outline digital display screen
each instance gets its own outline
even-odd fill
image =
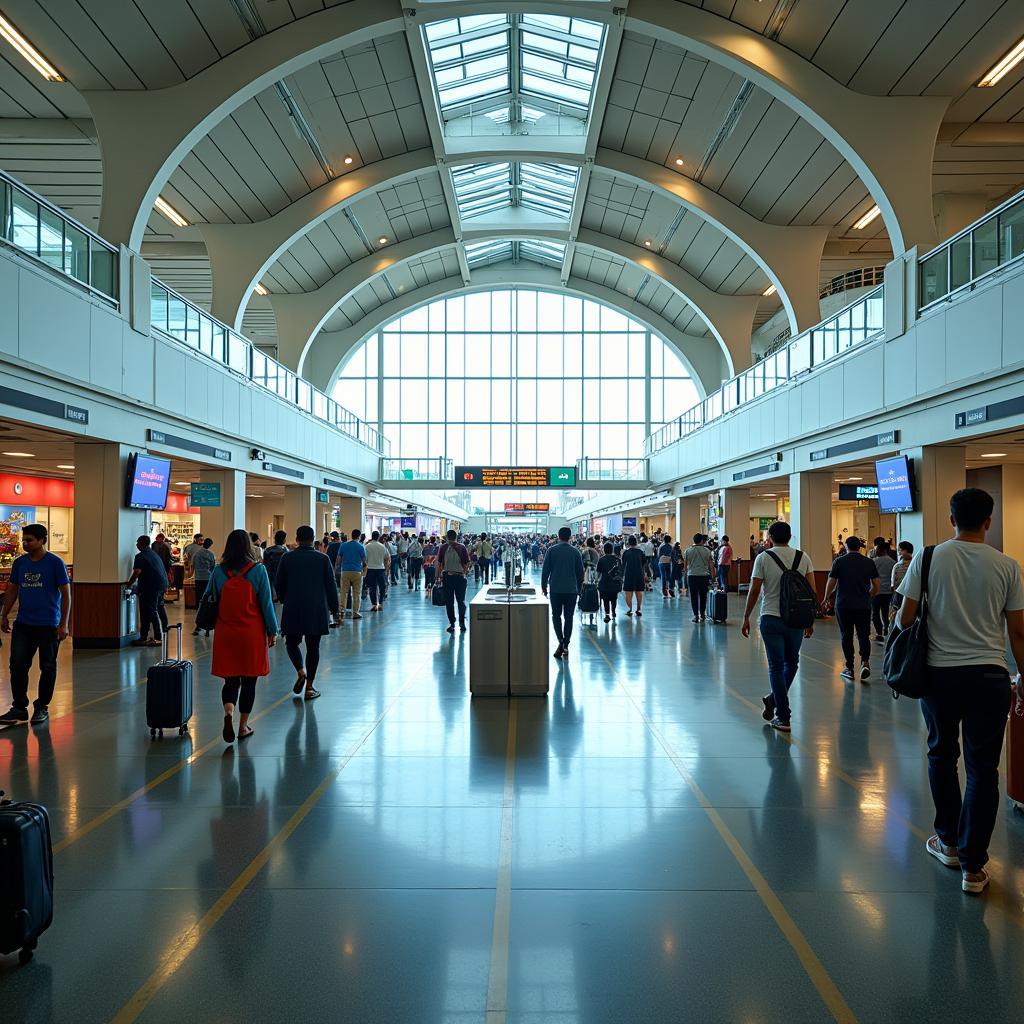
[[[129,508],[147,510],[162,510],[166,509],[171,464],[171,460],[149,456],[145,454],[135,454],[128,459],[127,499],[126,503]]]
[[[576,487],[576,467],[498,467],[476,466],[455,466],[455,483],[457,487],[468,488],[529,488]]]
[[[880,513],[914,512],[914,501],[912,471],[908,459],[904,456],[875,461],[876,469],[879,509]]]
[[[504,511],[506,515],[518,515],[542,513],[547,514],[550,510],[550,503],[504,503]]]
[[[878,500],[879,493],[877,485],[840,484],[838,490],[840,501],[855,501]]]
[[[637,528],[637,517],[622,517],[622,521],[621,524],[623,528]]]

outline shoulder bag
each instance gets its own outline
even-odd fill
[[[907,628],[891,630],[886,643],[883,659],[883,674],[895,700],[902,696],[913,699],[919,699],[928,693],[928,641],[927,628],[928,610],[927,589],[934,546],[927,546],[922,554],[921,587],[918,611],[914,621]]]

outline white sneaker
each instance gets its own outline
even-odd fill
[[[854,679],[854,675],[852,667],[846,667],[841,673],[841,678],[851,681]]]
[[[982,870],[976,873],[970,873],[965,870],[962,874],[962,891],[966,893],[975,894],[980,894],[986,889],[989,883],[989,877],[986,871]]]
[[[861,681],[866,681],[870,678],[871,672],[868,664],[864,663],[861,668],[860,677]]]

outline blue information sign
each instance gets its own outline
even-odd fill
[[[199,482],[190,484],[190,507],[221,507],[221,487],[220,482]]]

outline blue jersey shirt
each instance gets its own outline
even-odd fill
[[[341,571],[360,571],[366,558],[366,549],[360,541],[350,540],[340,545],[339,554]]]
[[[26,554],[18,557],[12,565],[10,581],[18,586],[18,609],[16,621],[26,625],[56,627],[60,624],[61,599],[59,587],[70,583],[66,566],[62,559],[48,551],[40,560],[34,561]]]

